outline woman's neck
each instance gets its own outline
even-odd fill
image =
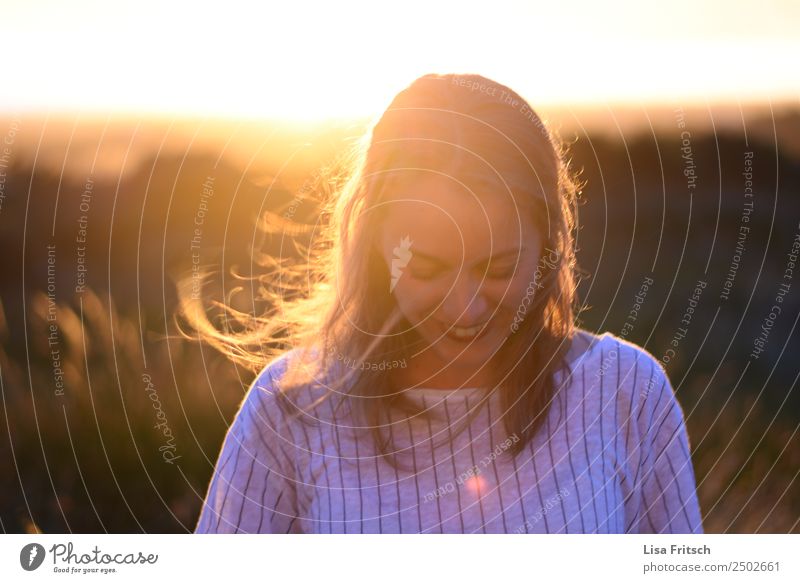
[[[453,366],[447,367],[432,374],[427,373],[432,369],[416,362],[403,369],[392,369],[391,374],[391,380],[393,387],[397,390],[403,390],[415,387],[435,388],[444,390],[461,388],[490,387],[491,383],[489,371],[485,369],[478,371],[473,374]]]

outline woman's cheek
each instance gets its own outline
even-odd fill
[[[521,289],[524,289],[524,284],[521,278],[515,278],[511,280],[499,280],[491,282],[486,288],[487,296],[490,296],[495,304],[505,306],[506,304],[515,302],[519,295]]]
[[[436,286],[416,281],[409,277],[406,282],[401,282],[397,287],[397,299],[399,307],[406,317],[416,320],[423,318],[435,309],[439,302],[439,291]]]
[[[530,285],[533,275],[530,280],[524,277],[518,278],[511,282],[507,289],[501,302],[504,310],[516,312],[526,296],[534,292],[534,286]]]

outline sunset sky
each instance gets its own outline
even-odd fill
[[[0,38],[4,39],[0,111],[107,111],[306,120],[368,114],[380,110],[398,90],[426,72],[477,72],[511,86],[534,104],[602,105],[607,103],[710,102],[797,102],[800,97],[800,1],[766,0],[755,2],[674,0],[667,3],[638,1],[468,2],[407,1],[400,3],[342,1],[258,3],[254,8],[237,1],[198,3],[16,0],[0,2]]]

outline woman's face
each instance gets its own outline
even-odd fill
[[[521,321],[539,289],[533,282],[541,254],[540,235],[526,207],[516,207],[510,195],[504,192],[477,198],[453,180],[428,175],[410,187],[400,188],[384,206],[386,217],[379,231],[380,252],[391,274],[389,293],[393,293],[401,312],[429,348],[408,364],[425,385],[466,383],[471,387],[487,378],[489,360]],[[540,268],[536,282],[544,274]]]

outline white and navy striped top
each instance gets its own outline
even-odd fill
[[[432,415],[409,418],[398,413],[391,426],[394,448],[405,449],[408,469],[393,467],[377,455],[369,433],[356,438],[348,422],[333,423],[331,400],[316,409],[317,426],[309,426],[297,420],[286,423],[274,397],[275,385],[291,352],[270,363],[253,382],[225,439],[196,529],[197,533],[702,533],[702,524],[683,413],[663,367],[650,353],[609,333],[598,336],[580,330],[567,357],[574,374],[564,383],[560,371],[556,376],[557,391],[542,430],[514,458],[506,450],[518,437],[506,435],[497,393],[477,405],[482,389],[413,388],[408,394],[431,409]],[[451,427],[474,405],[483,409],[463,431],[452,436]],[[307,403],[297,395],[293,400],[299,405]]]

